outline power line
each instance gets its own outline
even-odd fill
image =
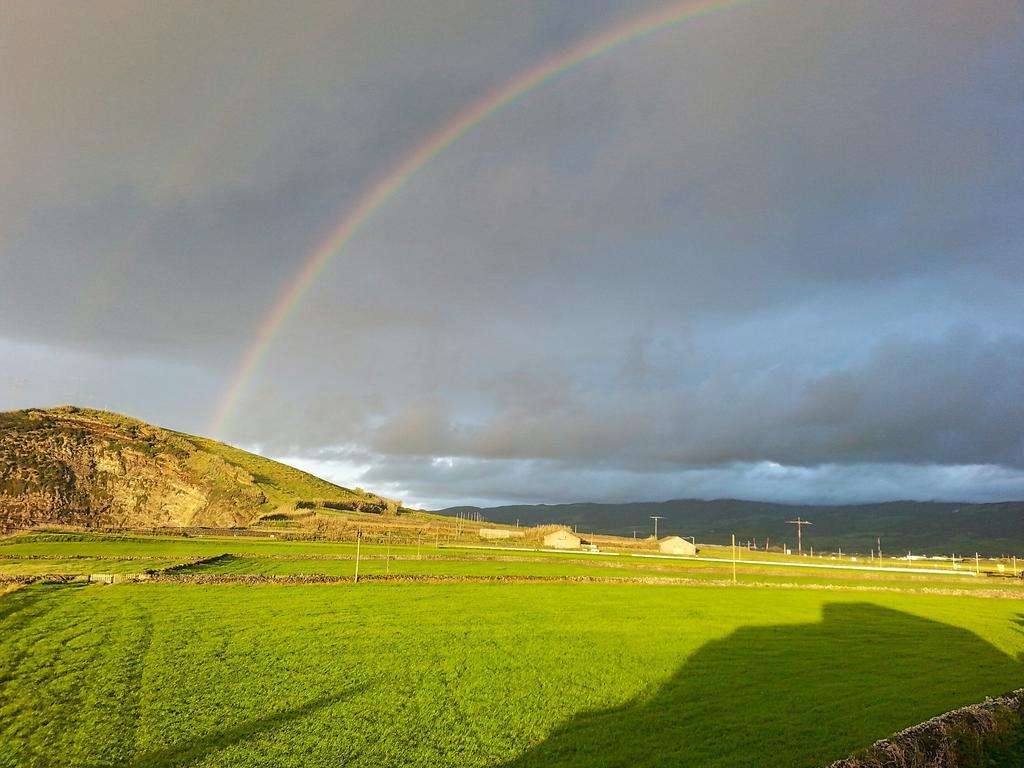
[[[797,526],[798,536],[798,554],[802,554],[802,527],[805,525],[812,525],[814,524],[799,517],[795,520],[785,521],[789,524],[794,524]]]

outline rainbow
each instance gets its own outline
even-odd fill
[[[243,390],[264,357],[272,341],[310,286],[372,216],[404,187],[418,171],[467,133],[496,113],[567,70],[591,60],[621,46],[664,30],[686,21],[747,4],[754,0],[682,0],[654,10],[616,25],[547,58],[469,106],[412,150],[409,154],[375,182],[304,261],[302,266],[267,313],[246,350],[213,416],[208,433],[219,436],[227,424]]]

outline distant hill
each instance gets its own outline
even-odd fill
[[[870,551],[880,536],[884,554],[905,554],[908,549],[921,554],[979,552],[991,554],[1024,554],[1024,501],[983,504],[905,501],[852,505],[792,505],[730,499],[708,500],[683,499],[667,501],[614,504],[586,503],[487,507],[452,507],[437,513],[452,516],[462,513],[479,513],[487,521],[528,526],[546,523],[561,523],[578,526],[580,531],[631,536],[635,528],[640,538],[652,534],[652,514],[666,518],[659,521],[659,533],[692,536],[704,544],[726,544],[734,532],[739,540],[755,539],[760,547],[768,537],[774,547],[786,543],[796,548],[796,527],[785,522],[799,516],[812,521],[814,526],[804,528],[804,545],[820,551]]]
[[[395,503],[375,495],[337,486],[299,470],[221,443],[161,428],[117,414],[73,407],[0,412],[0,528],[50,523],[120,527],[183,526],[233,527],[250,525],[265,514],[318,506],[373,512],[394,509]]]

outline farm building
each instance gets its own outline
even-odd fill
[[[508,529],[486,528],[479,528],[479,537],[483,539],[501,539],[520,538],[524,536],[524,532],[518,531],[513,531]]]
[[[560,549],[580,549],[582,544],[582,540],[568,529],[560,529],[547,534],[543,537],[543,543],[545,547]]]
[[[679,536],[668,536],[659,540],[658,545],[659,551],[665,554],[682,555],[696,555],[696,548],[693,543]]]

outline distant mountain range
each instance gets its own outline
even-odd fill
[[[768,538],[772,546],[785,545],[796,548],[796,529],[786,521],[800,517],[813,523],[804,529],[804,547],[821,551],[868,552],[880,537],[884,554],[940,554],[978,552],[993,555],[1024,555],[1024,501],[979,504],[946,502],[897,501],[854,505],[794,505],[731,499],[702,500],[683,499],[660,502],[517,505],[486,508],[462,506],[442,510],[437,514],[450,515],[478,513],[487,521],[528,526],[547,523],[562,523],[577,527],[579,531],[643,537],[653,534],[653,515],[665,518],[658,521],[658,535],[673,534],[696,537],[698,543],[727,544],[733,532],[741,542],[752,538],[760,548]]]

